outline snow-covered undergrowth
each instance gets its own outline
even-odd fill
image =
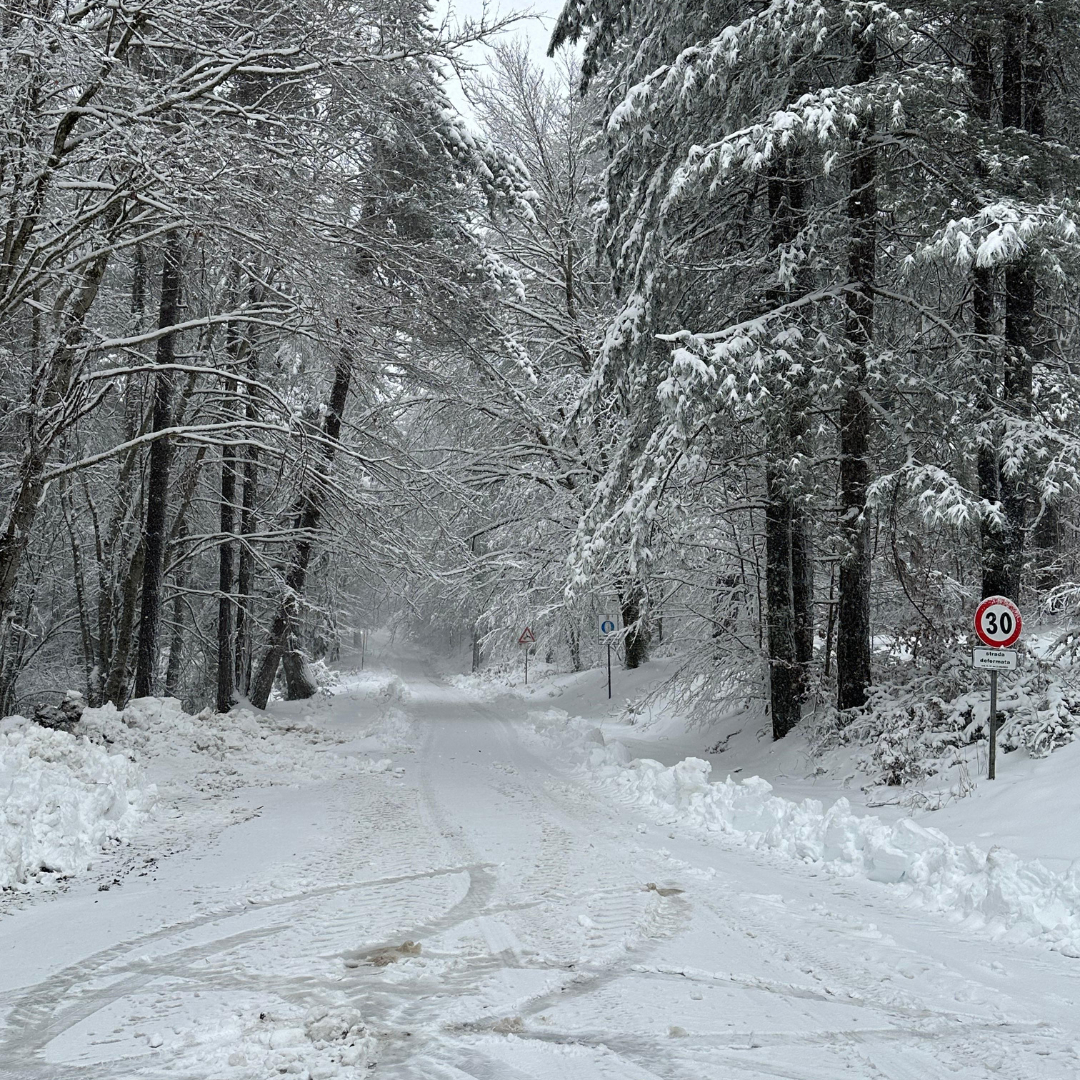
[[[867,706],[851,720],[840,724],[834,711],[821,715],[810,736],[816,754],[840,745],[865,748],[858,765],[877,783],[888,785],[916,784],[970,761],[969,748],[986,741],[988,734],[989,706],[986,673],[972,671],[968,655],[953,648],[920,663],[897,663],[880,672],[877,684],[871,689]],[[1033,757],[1044,757],[1072,740],[1080,719],[1080,692],[1070,667],[1025,649],[1022,668],[999,681],[999,748],[1007,753],[1017,749]]]
[[[984,851],[974,845],[957,846],[943,833],[906,818],[890,824],[876,817],[854,814],[847,799],[841,798],[828,808],[814,798],[796,802],[773,795],[771,785],[759,777],[711,783],[709,762],[691,756],[670,767],[649,759],[633,759],[624,744],[605,741],[603,734],[585,720],[568,718],[567,713],[554,709],[530,715],[539,735],[573,750],[592,787],[603,789],[616,799],[648,810],[666,824],[720,832],[749,847],[768,849],[843,876],[857,876],[892,885],[913,905],[942,913],[973,928],[1014,940],[1038,940],[1069,956],[1080,957],[1080,866],[1074,864],[1065,874],[1055,874],[1036,861],[1024,861],[999,846]]]
[[[477,672],[466,674],[448,674],[447,682],[468,694],[472,699],[480,701],[490,701],[504,695],[528,698],[538,695],[557,696],[559,689],[547,683],[547,677],[558,671],[556,666],[531,657],[529,663],[528,684],[524,680],[524,660],[515,664],[492,663]]]
[[[225,715],[206,710],[195,716],[185,713],[175,699],[146,698],[133,701],[122,711],[111,705],[85,711],[73,732],[47,729],[18,716],[0,721],[0,889],[23,885],[48,873],[68,877],[87,871],[102,853],[135,836],[157,803],[176,805],[181,800],[210,799],[241,788],[314,783],[345,771],[386,771],[392,762],[340,756],[329,751],[343,738],[323,731],[307,719],[294,720],[238,709]]]
[[[83,737],[37,726],[20,716],[0,721],[0,889],[20,885],[45,872],[69,876],[87,870],[101,852],[132,835],[154,803],[155,789],[146,779],[143,770],[121,753],[113,753]]]

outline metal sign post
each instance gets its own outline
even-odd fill
[[[990,671],[990,705],[988,779],[996,779],[997,734],[998,730],[997,687],[999,670],[1016,670],[1018,658],[1017,652],[1009,647],[1018,642],[1022,629],[1022,616],[1014,602],[1004,596],[992,596],[981,600],[974,617],[974,630],[984,647],[974,647],[972,651],[973,667]]]
[[[607,662],[607,696],[610,701],[612,694],[611,638],[617,628],[615,620],[611,615],[600,615],[599,620],[599,629],[601,640],[606,644]]]
[[[529,647],[536,642],[535,636],[527,625],[518,640],[518,644],[524,647],[524,684],[528,685],[528,665]]]
[[[997,686],[998,674],[997,670],[992,670],[990,676],[990,720],[988,766],[988,779],[996,779],[996,760],[998,719],[997,704]]]

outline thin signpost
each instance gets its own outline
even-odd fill
[[[1017,652],[1010,647],[1018,641],[1022,630],[1022,616],[1016,604],[1004,596],[994,595],[982,600],[975,612],[974,629],[984,647],[974,647],[972,651],[973,667],[990,671],[990,717],[988,779],[996,779],[997,734],[998,730],[997,689],[998,672],[1017,668]]]
[[[524,647],[524,684],[528,685],[528,667],[529,647],[536,642],[535,635],[527,625],[518,640],[518,644]]]
[[[609,615],[600,615],[599,620],[599,630],[601,641],[605,643],[607,656],[607,696],[610,701],[612,695],[611,639],[616,630],[616,623],[613,617]]]

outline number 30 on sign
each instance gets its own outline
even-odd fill
[[[977,636],[986,646],[1002,649],[1009,648],[1020,638],[1022,627],[1022,619],[1019,609],[1010,599],[1002,596],[990,596],[981,601],[975,613],[974,626]]]

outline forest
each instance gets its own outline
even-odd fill
[[[76,690],[90,707],[167,694],[190,710],[311,697],[340,649],[376,626],[472,655],[473,669],[515,658],[521,626],[533,628],[538,656],[574,672],[598,663],[597,613],[618,612],[620,662],[634,669],[659,653],[681,657],[675,680],[691,717],[713,716],[736,703],[759,710],[777,739],[808,722],[824,741],[853,737],[873,743],[880,776],[898,784],[983,728],[972,712],[971,615],[980,596],[1010,596],[1033,624],[1054,627],[1007,701],[1003,743],[1041,755],[1070,740],[1080,701],[1064,663],[1075,651],[1080,440],[1077,282],[1080,278],[1080,7],[1071,0],[977,0],[896,7],[870,0],[569,0],[555,25],[546,65],[513,36],[515,16],[441,21],[423,0],[4,0],[0,7],[0,450],[5,498],[0,536],[0,714],[25,713]],[[456,72],[470,107],[454,105],[446,81]]]

